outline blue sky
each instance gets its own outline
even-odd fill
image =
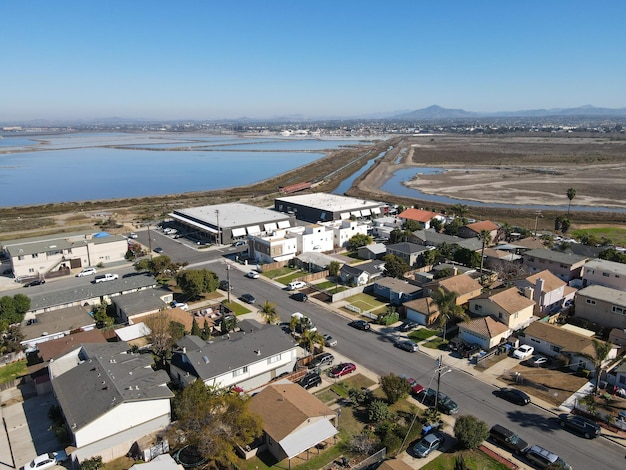
[[[348,117],[380,112],[420,109],[432,105],[481,112],[590,105],[614,108],[626,107],[626,1],[569,1],[545,0],[505,1],[350,1],[183,1],[136,0],[80,1],[3,2],[0,18],[0,122],[42,118],[63,119],[111,117],[169,119],[215,119],[247,116],[257,118],[298,114],[308,117]]]

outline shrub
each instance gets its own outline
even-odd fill
[[[454,427],[454,433],[461,448],[469,450],[475,449],[489,436],[489,429],[486,423],[471,415],[464,415],[457,418]]]
[[[368,408],[368,420],[371,422],[379,423],[384,421],[390,418],[392,414],[387,404],[381,400],[373,400],[370,404]]]

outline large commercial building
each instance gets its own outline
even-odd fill
[[[247,239],[248,235],[257,235],[272,232],[279,229],[287,229],[294,225],[294,216],[272,210],[239,203],[221,204],[176,210],[169,215],[176,223],[188,233],[196,233],[200,236],[218,244],[229,244],[235,241]]]
[[[274,208],[278,211],[294,215],[297,219],[314,223],[321,222],[327,222],[335,220],[347,220],[351,218],[368,218],[375,217],[382,214],[386,205],[381,202],[371,201],[327,193],[313,193],[300,195],[276,198]]]

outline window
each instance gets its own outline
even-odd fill
[[[19,261],[24,260],[24,256],[23,255],[19,255],[18,258]]]
[[[32,258],[38,258],[39,254],[38,253],[34,253],[30,256],[32,256]]]
[[[610,277],[610,274],[605,272],[601,274],[605,277]]]
[[[533,338],[530,338],[530,341],[540,344],[541,343],[540,341]]]
[[[596,303],[596,301],[592,299],[586,299],[586,303],[591,305],[595,305]]]
[[[624,308],[622,307],[617,306],[613,306],[612,308],[612,312],[615,313],[620,314],[624,314]]]
[[[560,353],[562,349],[560,346],[552,345],[550,345],[550,350],[556,352],[556,353]]]
[[[243,374],[248,372],[248,368],[247,366],[243,366],[245,367],[233,371],[233,377],[235,377],[243,375]]]
[[[280,361],[281,357],[281,354],[280,354],[273,356],[267,359],[267,363],[270,364]]]

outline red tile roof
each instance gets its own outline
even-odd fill
[[[428,222],[438,215],[437,213],[429,211],[418,209],[413,208],[409,208],[404,211],[397,216],[404,219],[413,220],[424,223]]]
[[[493,222],[488,220],[484,220],[486,221],[482,221],[466,225],[466,229],[467,228],[479,234],[482,230],[486,230],[490,232],[499,229],[499,226]]]

